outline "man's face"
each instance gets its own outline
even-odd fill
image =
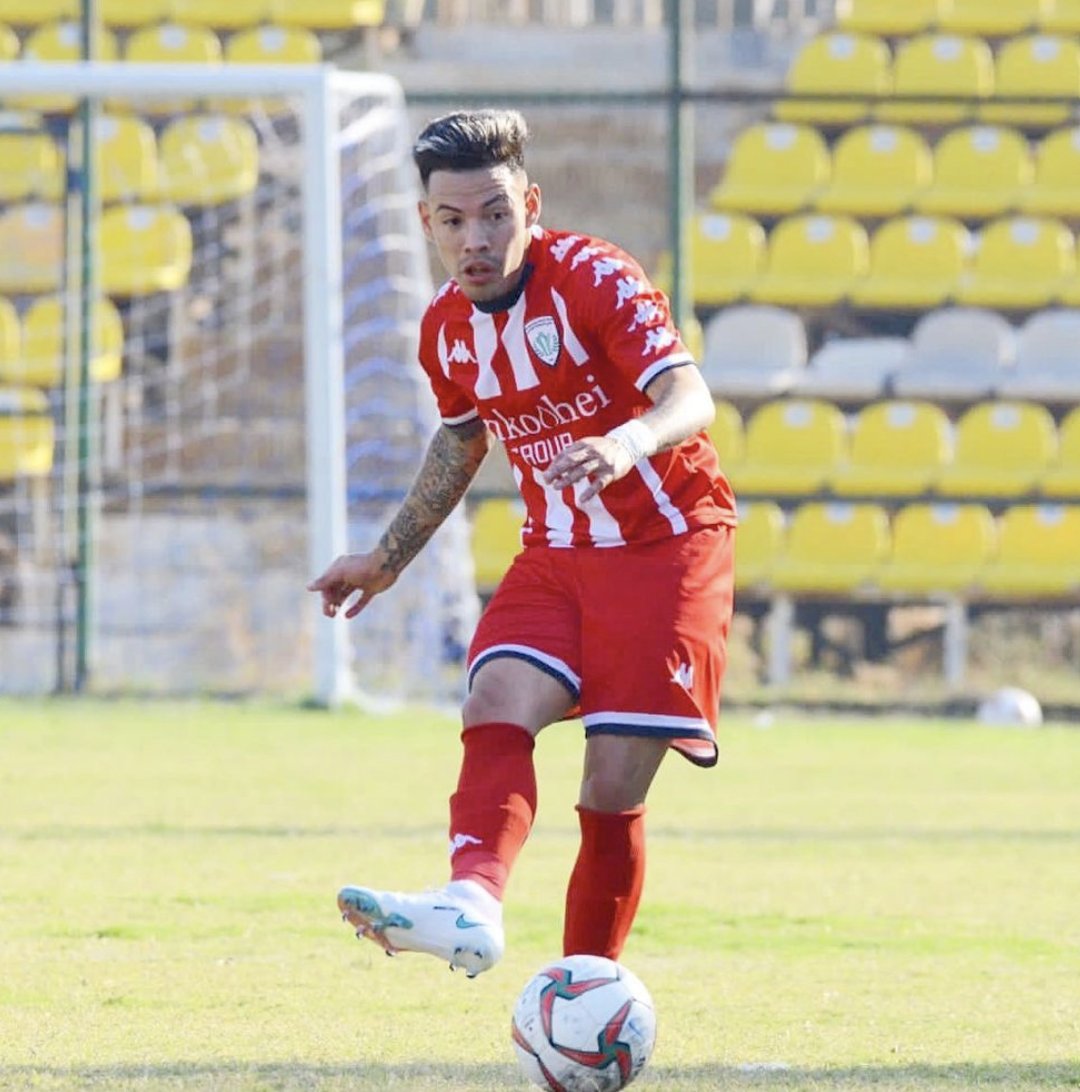
[[[434,245],[447,272],[456,279],[465,296],[476,303],[496,299],[516,287],[530,237],[530,229],[539,219],[541,202],[539,187],[528,183],[525,173],[501,166],[464,171],[436,170],[430,175],[426,195],[418,204],[425,235]]]

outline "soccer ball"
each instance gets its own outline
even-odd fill
[[[1041,725],[1043,718],[1042,709],[1037,699],[1028,691],[1015,687],[1005,687],[994,692],[981,702],[977,711],[977,719],[983,723],[997,725],[1012,725],[1030,727]]]
[[[533,1083],[550,1092],[617,1092],[635,1079],[647,1063],[655,1043],[656,1021],[652,998],[643,983],[621,964],[603,957],[587,955],[567,956],[543,968],[526,984],[517,1001],[512,1018],[512,1040],[521,1069]]]

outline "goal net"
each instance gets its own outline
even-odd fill
[[[41,693],[74,688],[106,693],[277,694],[334,703],[354,697],[444,700],[457,693],[461,658],[478,610],[464,515],[456,512],[393,589],[351,623],[323,620],[305,584],[340,552],[370,548],[407,490],[438,420],[415,355],[418,322],[431,291],[401,90],[390,78],[281,66],[68,65],[18,62],[0,70],[0,676],[0,693]]]

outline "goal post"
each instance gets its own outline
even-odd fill
[[[18,130],[46,134],[64,159],[77,117],[61,100],[93,99],[109,133],[130,127],[154,146],[153,177],[140,194],[111,186],[122,160],[120,145],[97,156],[103,200],[94,229],[102,294],[89,309],[66,293],[60,269],[72,255],[54,252],[64,193],[40,181],[0,213],[0,248],[17,242],[27,260],[0,259],[0,309],[10,305],[21,341],[16,359],[0,363],[0,435],[29,436],[19,416],[25,392],[45,393],[56,439],[50,466],[0,479],[0,693],[55,691],[62,680],[78,584],[65,537],[62,452],[74,450],[64,433],[62,375],[72,367],[73,313],[93,313],[94,429],[103,469],[94,578],[97,590],[88,681],[90,691],[145,693],[263,693],[311,697],[320,704],[407,697],[438,701],[457,695],[461,655],[478,610],[463,512],[456,512],[391,593],[374,602],[356,623],[325,620],[304,584],[340,552],[368,548],[406,492],[437,422],[434,402],[414,358],[419,319],[432,290],[426,248],[415,214],[417,191],[403,91],[392,77],[315,67],[22,62],[0,66],[0,102]],[[45,334],[64,357],[50,385],[27,364]],[[241,184],[215,177],[234,162]]]

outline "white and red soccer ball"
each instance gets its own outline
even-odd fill
[[[651,995],[641,981],[621,964],[600,956],[574,955],[550,963],[529,980],[517,1000],[512,1019],[512,1040],[522,1072],[536,1085],[551,1092],[617,1092],[634,1080],[646,1065],[655,1043],[656,1017]]]

